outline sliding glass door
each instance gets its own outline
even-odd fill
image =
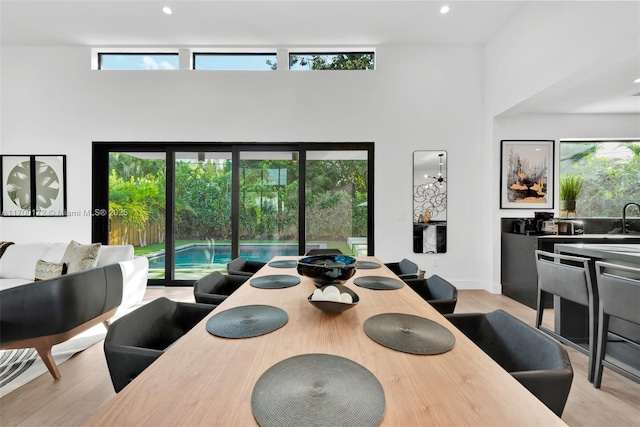
[[[149,283],[155,285],[192,285],[193,281],[213,271],[225,273],[227,262],[236,257],[265,262],[278,255],[302,255],[312,248],[336,248],[349,255],[373,255],[373,214],[371,189],[373,181],[373,144],[303,143],[279,144],[249,143],[142,143],[95,142],[93,146],[93,212],[104,211],[110,214],[92,217],[92,241],[108,244],[133,244],[136,256],[147,256],[150,266]]]
[[[150,277],[154,279],[165,279],[166,196],[166,154],[162,152],[116,152],[108,155],[108,208],[94,210],[94,212],[108,212],[108,236],[107,241],[109,245],[132,244],[137,253],[149,257],[150,267]]]
[[[231,241],[232,157],[231,152],[213,152],[202,151],[198,152],[175,152],[173,196],[173,232],[174,252],[173,268],[175,280],[195,280],[215,270],[226,271],[226,265],[231,259]]]
[[[239,173],[239,255],[245,259],[266,262],[276,255],[298,255],[299,181],[298,163],[299,153],[295,151],[241,151]]]
[[[348,151],[332,150],[313,150],[306,153],[306,181],[305,192],[306,196],[305,217],[306,240],[308,247],[338,249],[344,253],[357,256],[367,255],[368,215],[368,156],[366,150],[352,150]]]

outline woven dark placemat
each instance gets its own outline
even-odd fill
[[[250,285],[257,288],[268,289],[273,289],[286,288],[294,286],[300,283],[301,279],[297,276],[287,275],[269,275],[250,279]]]
[[[260,426],[287,427],[311,426],[342,427],[355,426],[359,427],[379,425],[385,412],[385,396],[381,384],[373,374],[360,364],[342,357],[326,354],[307,354],[292,357],[277,363],[267,370],[257,381],[252,391],[251,405],[254,416]]]
[[[441,325],[428,319],[413,315],[397,313],[375,315],[364,322],[364,330],[368,337],[382,345],[392,349],[408,353],[424,355],[440,354],[451,350],[455,344],[455,337],[450,331]]]
[[[296,268],[297,264],[297,260],[276,260],[278,261],[273,261],[269,263],[268,262],[268,266],[275,268]]]
[[[207,321],[206,326],[207,331],[214,335],[225,338],[246,338],[258,336],[266,334],[276,330],[285,325],[288,321],[288,316],[286,312],[279,308],[266,305],[248,305],[233,308],[223,311],[213,316]]]
[[[388,290],[399,289],[404,286],[404,282],[400,280],[382,276],[365,276],[354,279],[354,284],[364,288],[376,290]]]
[[[370,261],[357,261],[357,268],[360,269],[376,269],[381,267],[381,264],[376,262]]]

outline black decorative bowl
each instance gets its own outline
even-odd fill
[[[311,256],[300,259],[297,263],[297,270],[299,274],[313,279],[317,286],[325,285],[344,282],[353,276],[356,271],[356,258],[345,255],[328,255],[323,255]]]
[[[341,294],[346,293],[350,295],[352,299],[351,302],[340,302],[325,300],[313,300],[313,294],[309,295],[307,299],[313,306],[325,312],[335,314],[340,313],[354,307],[359,301],[359,296],[353,291],[347,287],[342,285],[337,284],[335,285],[328,285],[317,288],[323,291],[329,286],[335,286]]]

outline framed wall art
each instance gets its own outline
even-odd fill
[[[554,205],[554,140],[501,140],[501,147],[500,209],[552,209]]]
[[[41,217],[66,216],[66,155],[2,155],[0,163],[0,174],[2,178],[1,216],[36,216]]]

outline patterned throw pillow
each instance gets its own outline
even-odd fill
[[[63,263],[56,263],[44,261],[40,259],[37,261],[35,271],[35,281],[45,280],[54,278],[59,277],[66,274],[66,265]]]
[[[71,241],[64,254],[61,262],[67,265],[67,273],[71,273],[96,267],[98,261],[99,251],[102,243],[95,243],[86,245],[82,245],[75,241]]]

